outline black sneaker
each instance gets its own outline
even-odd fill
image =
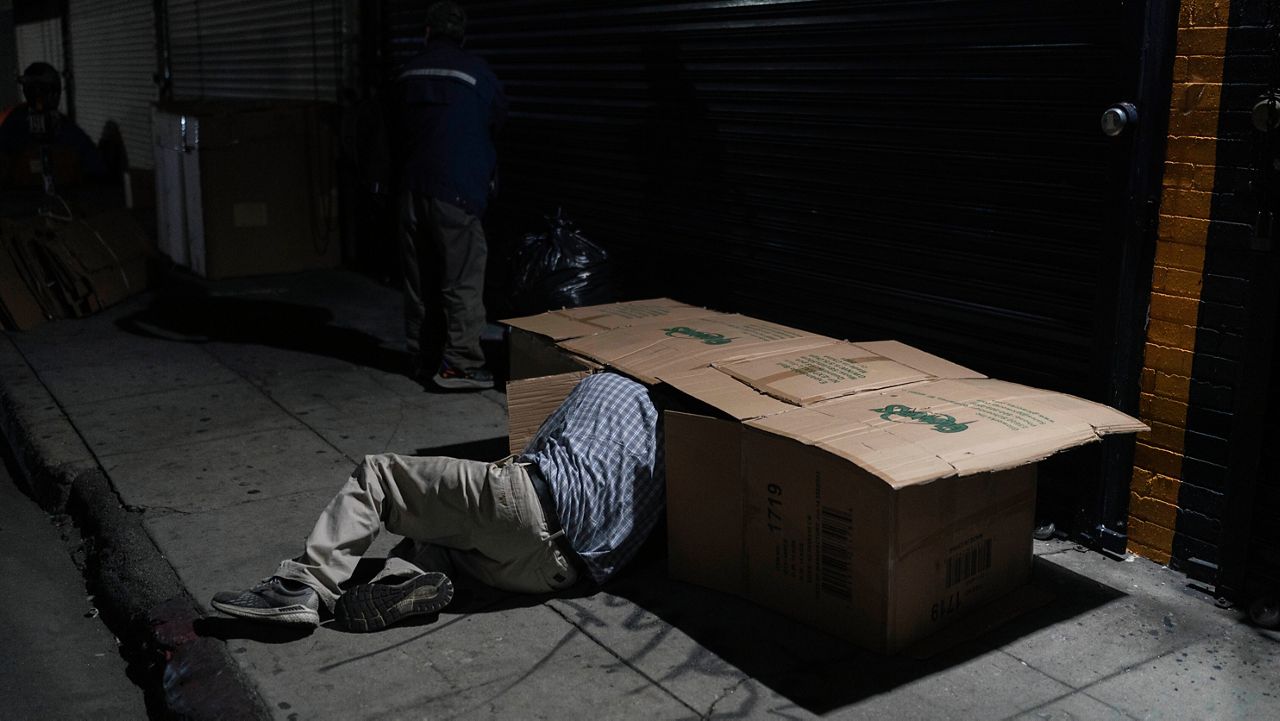
[[[220,592],[213,597],[211,604],[214,608],[229,615],[263,621],[281,623],[319,625],[319,598],[316,592],[303,584],[273,576],[246,590]]]
[[[428,572],[400,583],[381,583],[377,582],[355,586],[340,597],[334,606],[334,618],[345,629],[360,632],[370,632],[380,630],[409,617],[437,613],[452,601],[454,591],[453,584],[445,574],[437,572]]]
[[[439,388],[449,390],[477,390],[490,389],[494,387],[494,380],[491,372],[482,368],[464,371],[442,362],[438,370],[432,378],[432,382]]]

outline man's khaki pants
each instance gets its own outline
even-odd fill
[[[416,559],[446,556],[450,564],[491,586],[507,590],[536,593],[567,588],[575,583],[578,575],[549,534],[546,520],[524,465],[508,459],[494,464],[443,457],[421,457],[386,454],[366,456],[317,520],[300,557],[282,562],[274,575],[308,584],[330,608],[382,527],[417,543]],[[420,573],[422,568],[403,559],[391,559],[382,576]]]

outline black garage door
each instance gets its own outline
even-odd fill
[[[662,293],[722,310],[739,311],[850,339],[898,338],[1003,378],[1067,391],[1133,409],[1143,296],[1150,280],[1147,210],[1156,193],[1168,88],[1167,50],[1158,42],[1172,36],[1172,18],[1137,3],[934,1],[831,2],[811,0],[593,3],[509,0],[471,3],[468,47],[487,57],[506,87],[513,113],[500,146],[503,192],[488,218],[496,245],[537,226],[538,217],[562,205],[590,236],[624,258],[632,274],[628,296]],[[423,2],[391,0],[383,5],[384,47],[395,61],[419,49]],[[1138,105],[1140,121],[1113,138],[1103,134],[1099,121],[1105,109],[1125,100]]]

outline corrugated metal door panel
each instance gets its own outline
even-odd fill
[[[18,24],[14,28],[18,73],[34,62],[46,62],[57,68],[60,72],[64,71],[64,57],[61,18],[55,18],[38,22]],[[62,105],[65,110],[65,97]]]
[[[304,99],[336,101],[342,76],[343,4],[338,0],[279,0],[270,4],[245,0],[170,0],[168,9],[174,94],[180,98]]]
[[[151,132],[151,106],[157,95],[154,80],[157,64],[155,44],[155,22],[153,5],[132,0],[71,0],[68,8],[75,79],[74,89],[77,122],[95,141],[99,140],[106,123],[113,121],[119,125],[124,139],[130,167],[151,169],[154,165]]]
[[[17,77],[21,70],[18,64],[18,58],[14,29],[14,18],[11,3],[4,3],[0,8],[0,38],[4,38],[0,43],[0,78],[9,77]],[[8,107],[21,102],[21,93],[15,83],[2,83],[0,87],[0,107]],[[10,43],[11,37],[15,41]]]
[[[525,222],[561,204],[591,237],[648,272],[647,290],[668,290],[687,300],[759,315],[849,338],[901,338],[998,376],[1099,397],[1096,343],[1108,318],[1099,315],[1100,277],[1118,242],[1108,232],[1125,196],[1127,145],[1102,135],[1098,122],[1102,110],[1134,90],[1136,36],[1115,3],[996,3],[960,0],[853,2],[816,1],[620,2],[592,6],[562,1],[496,0],[469,3],[468,47],[487,58],[505,84],[513,112],[500,148],[503,192],[489,219],[499,226],[507,213]],[[420,48],[423,2],[387,0],[388,52],[400,62]]]
[[[1268,413],[1263,420],[1262,441],[1262,456],[1255,482],[1257,486],[1254,497],[1251,531],[1246,552],[1249,586],[1255,594],[1265,593],[1273,597],[1280,596],[1280,525],[1274,521],[1280,517],[1280,420],[1272,413]],[[1269,410],[1280,408],[1280,376],[1273,367],[1270,372],[1268,400],[1264,407]],[[1270,356],[1277,357],[1276,350],[1280,350],[1280,334],[1274,334],[1272,342],[1277,345]],[[1280,285],[1272,276],[1272,294],[1280,292]]]

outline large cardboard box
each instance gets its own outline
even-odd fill
[[[164,104],[153,110],[159,247],[165,255],[201,276],[213,279],[336,267],[341,259],[336,197],[336,169],[333,134],[322,121],[323,107],[313,103],[268,103],[253,101],[188,101]]]
[[[582,378],[599,369],[600,365],[559,347],[559,342],[644,323],[672,321],[682,317],[705,314],[706,310],[665,298],[659,298],[551,311],[537,315],[503,320],[509,327],[509,379],[507,385],[510,452],[520,452],[541,424],[559,405]]]
[[[715,410],[715,414],[667,413],[665,427],[670,572],[674,577],[742,596],[874,650],[898,651],[1024,583],[1030,571],[1036,462],[1052,454],[1115,433],[1139,431],[1145,425],[1106,406],[1058,393],[1000,381],[895,341],[850,343],[743,316],[702,311],[566,338],[555,343],[562,352],[650,383],[663,383]],[[528,379],[531,387],[568,386],[577,381],[564,374]],[[509,398],[513,414],[520,413],[521,397]]]

